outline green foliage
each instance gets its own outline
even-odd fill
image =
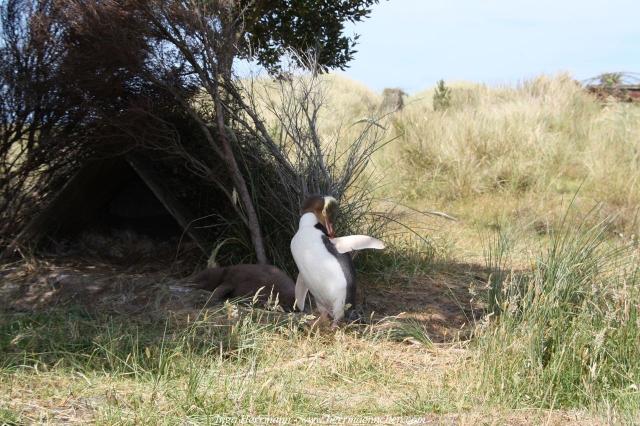
[[[451,89],[446,86],[444,80],[439,80],[436,86],[433,97],[433,109],[436,111],[441,111],[445,110],[451,106]]]
[[[380,0],[335,0],[319,2],[280,0],[272,0],[260,2],[250,2],[246,0],[240,3],[251,3],[242,22],[245,27],[246,35],[241,53],[244,57],[255,57],[263,66],[275,72],[280,69],[279,63],[283,53],[290,49],[298,53],[304,53],[314,49],[317,59],[317,65],[323,69],[335,68],[344,69],[349,61],[353,58],[357,36],[350,37],[344,34],[345,22],[360,22],[370,14],[372,6]]]
[[[599,79],[601,84],[607,87],[612,87],[616,86],[622,82],[623,74],[624,73],[615,72],[613,73],[606,73],[602,74],[597,78]]]
[[[433,343],[425,326],[422,322],[411,319],[399,321],[396,327],[392,329],[389,337],[400,342],[409,342],[415,344],[417,343],[429,348],[433,347]]]
[[[0,407],[0,425],[8,425],[6,426],[22,424],[22,422],[20,422],[19,415],[10,409],[6,408]]]

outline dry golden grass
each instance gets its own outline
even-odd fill
[[[433,111],[430,91],[420,93],[408,99],[406,108],[391,119],[394,130],[401,138],[388,147],[380,161],[382,168],[395,171],[389,177],[388,193],[415,206],[438,205],[451,209],[464,218],[484,225],[501,220],[528,226],[532,230],[542,234],[545,228],[557,226],[573,196],[577,194],[576,206],[582,213],[597,205],[602,211],[598,218],[612,215],[614,231],[638,235],[639,224],[636,218],[640,201],[640,108],[636,105],[613,102],[603,105],[566,75],[542,77],[523,83],[517,87],[491,88],[480,85],[452,85],[452,105],[444,111]]]

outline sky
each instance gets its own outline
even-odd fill
[[[382,0],[374,9],[369,19],[349,27],[348,32],[360,34],[357,52],[348,69],[343,73],[377,91],[387,87],[399,87],[410,93],[431,87],[437,80],[482,82],[491,85],[514,84],[541,74],[554,74],[565,71],[580,80],[592,77],[604,72],[623,71],[640,73],[640,0]]]

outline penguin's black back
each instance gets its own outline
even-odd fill
[[[345,303],[351,305],[350,310],[355,309],[356,299],[356,290],[355,269],[353,261],[350,253],[339,253],[334,244],[330,241],[329,236],[323,235],[322,240],[328,251],[337,259],[345,277],[347,285],[347,291]]]

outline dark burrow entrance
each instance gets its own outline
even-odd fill
[[[178,220],[186,222],[189,215],[184,206],[173,194],[174,190],[166,189],[165,179],[155,171],[152,164],[136,163],[121,157],[93,162],[85,166],[69,181],[47,208],[40,213],[29,226],[29,231],[38,236],[40,249],[49,254],[57,256],[73,256],[86,259],[91,258],[101,261],[129,266],[142,263],[164,265],[187,253],[189,257],[203,257],[197,243]]]
[[[154,194],[137,173],[130,167],[123,167],[118,178],[118,184],[114,186],[113,191],[105,197],[102,204],[96,207],[93,216],[85,218],[86,222],[79,224],[81,230],[102,233],[125,232],[133,233],[141,236],[159,240],[167,240],[179,238],[183,232],[181,227],[158,198]]]

